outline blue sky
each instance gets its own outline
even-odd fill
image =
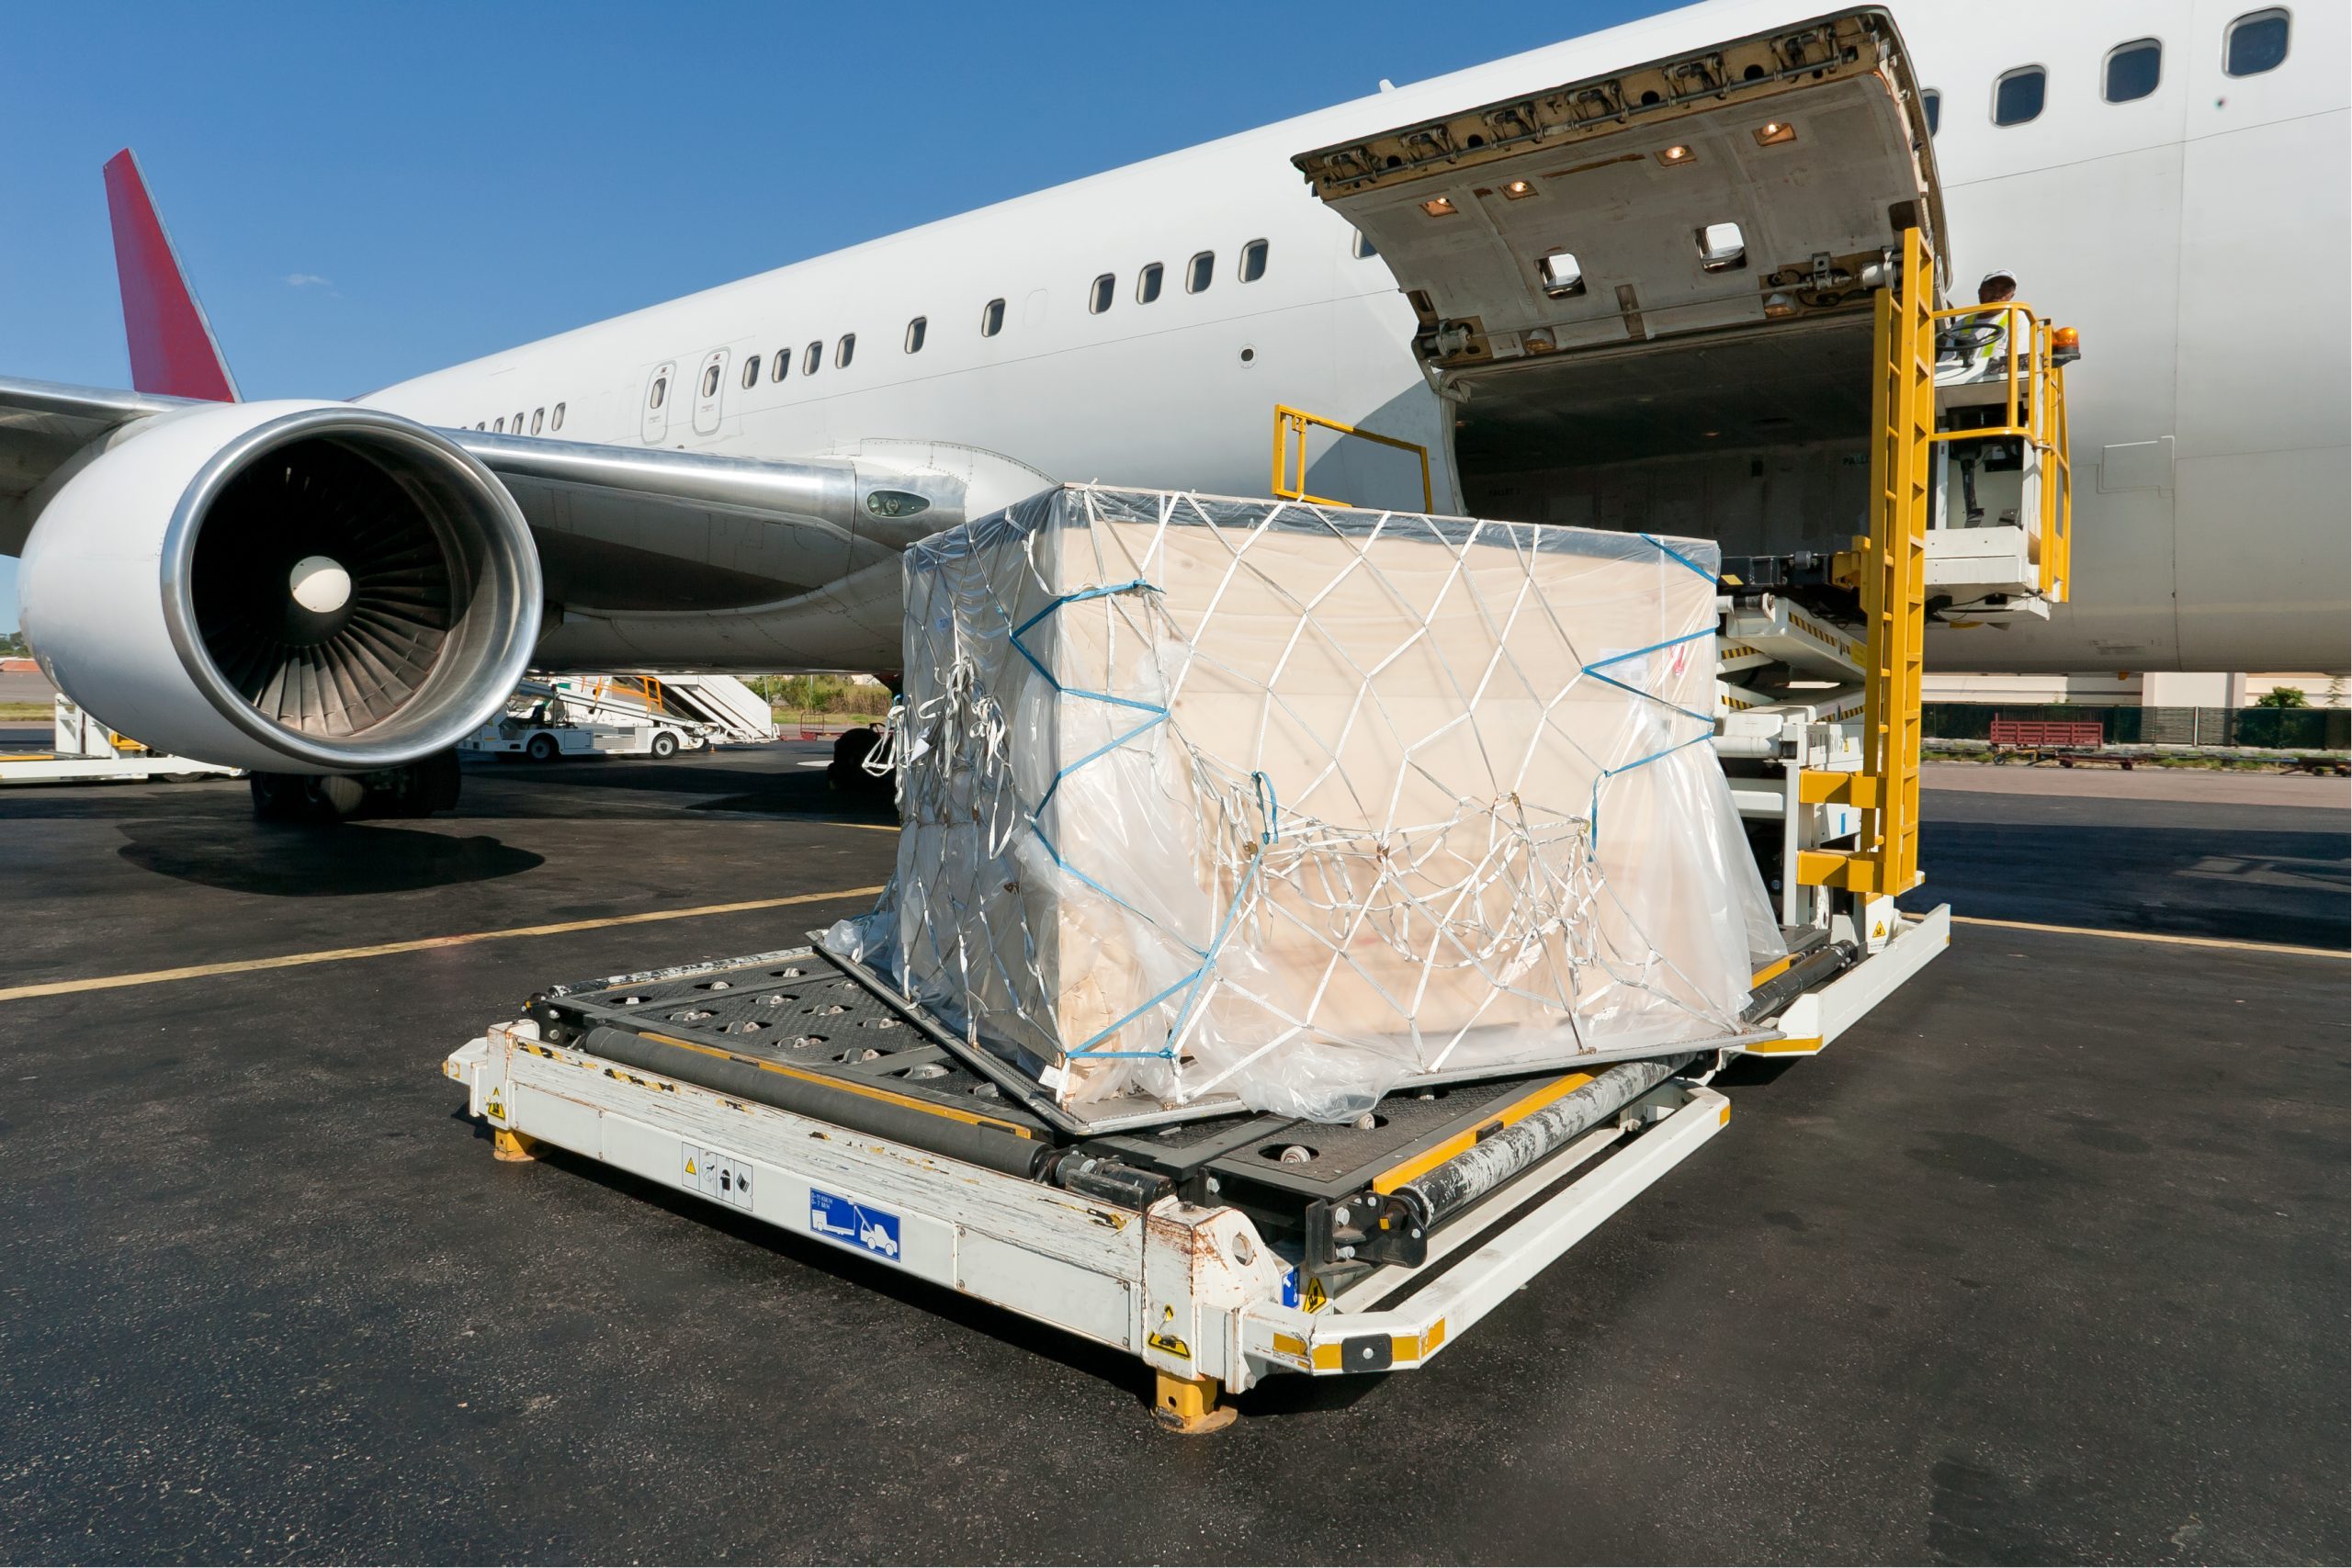
[[[0,373],[113,387],[129,382],[99,167],[121,145],[134,146],[246,397],[352,395],[417,373],[933,219],[1329,104],[1574,36],[1665,7],[1650,0],[1441,8],[1369,0],[1349,6],[1200,3],[1147,7],[572,4],[149,5],[82,0],[66,6],[11,6],[1,70]],[[0,630],[16,624],[14,562],[0,557]]]

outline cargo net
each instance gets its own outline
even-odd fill
[[[1401,1082],[1664,1053],[1736,1037],[1753,965],[1780,942],[1713,750],[1713,547],[1589,531],[1071,486],[916,546],[908,555],[906,694],[895,733],[903,827],[895,882],[876,916],[835,929],[829,943],[886,969],[906,994],[1081,1111],[1151,1101],[1173,1111],[1216,1097],[1323,1121],[1358,1117]]]

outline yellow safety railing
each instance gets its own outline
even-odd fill
[[[1275,405],[1274,416],[1272,495],[1278,499],[1298,501],[1314,504],[1348,505],[1347,502],[1307,494],[1305,489],[1307,434],[1310,428],[1328,429],[1344,437],[1354,437],[1415,454],[1419,461],[1424,512],[1433,511],[1434,499],[1428,449],[1421,445],[1382,434],[1284,405]],[[1296,483],[1291,481],[1293,450],[1296,451]]]
[[[2044,463],[2044,508],[2041,547],[2042,589],[2044,596],[2053,604],[2066,603],[2070,592],[2072,502],[2070,442],[2064,365],[2052,365],[2050,424],[2052,445]]]
[[[649,713],[666,712],[666,701],[660,680],[650,675],[604,677],[586,695],[591,701],[603,701],[616,692],[639,701]]]
[[[1996,354],[2006,359],[2002,423],[1932,432],[1930,441],[1944,442],[2014,437],[2030,444],[2040,455],[2038,528],[2041,593],[2052,603],[2065,603],[2070,578],[2072,496],[2064,368],[2054,358],[2054,329],[2021,302],[2008,301],[1949,309],[1931,312],[1939,333],[1951,331],[1942,324],[1955,321],[1962,329],[1994,334]]]

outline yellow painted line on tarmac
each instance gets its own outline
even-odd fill
[[[41,997],[143,986],[189,979],[430,951],[502,940],[546,936],[878,896],[884,888],[873,886],[799,895],[419,939],[400,942],[0,988],[0,1002]]]
[[[2222,939],[2017,921],[1954,915],[1950,918],[1953,923],[1991,928],[2131,941],[2153,943],[2246,951],[2277,954],[2348,960],[2352,954],[2345,950]]]

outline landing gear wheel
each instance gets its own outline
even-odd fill
[[[559,757],[560,750],[559,742],[552,735],[543,732],[532,735],[526,745],[526,750],[528,757],[534,762],[552,762]]]
[[[890,775],[876,776],[866,772],[863,764],[881,740],[881,730],[871,726],[844,730],[836,739],[833,758],[827,769],[828,783],[834,794],[863,801],[888,801],[892,797],[893,783]]]
[[[457,752],[453,750],[434,754],[398,770],[392,791],[392,810],[401,817],[422,818],[456,807],[460,794],[462,775]]]
[[[302,787],[305,781],[300,776],[254,772],[247,774],[255,819],[269,822],[298,822],[310,820],[311,805]]]
[[[679,749],[678,739],[674,734],[665,730],[657,733],[651,742],[651,754],[657,759],[666,760],[674,756]]]
[[[254,773],[248,775],[255,818],[264,821],[332,825],[355,813],[367,797],[368,790],[357,779],[343,775],[297,775]]]

